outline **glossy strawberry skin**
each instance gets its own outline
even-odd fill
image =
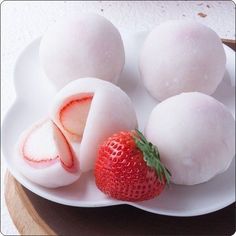
[[[160,181],[154,168],[148,167],[145,161],[144,161],[142,152],[137,147],[133,138],[134,132],[122,132],[113,135],[109,138],[100,146],[98,156],[95,165],[95,178],[97,186],[101,191],[113,198],[125,201],[141,201],[153,198],[161,193],[165,186],[165,181]]]

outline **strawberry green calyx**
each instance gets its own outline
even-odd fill
[[[144,136],[140,131],[136,129],[136,135],[133,135],[134,140],[138,148],[142,151],[144,157],[144,161],[148,164],[146,165],[153,168],[156,170],[157,174],[161,181],[167,180],[166,181],[169,186],[171,175],[170,171],[166,168],[162,162],[161,162],[159,153],[157,147],[152,144],[152,143],[147,141],[147,140]]]

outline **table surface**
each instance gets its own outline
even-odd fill
[[[20,2],[10,1],[2,2],[1,9],[1,83],[1,113],[3,118],[6,112],[14,100],[15,94],[12,80],[13,68],[16,59],[22,49],[35,38],[41,36],[48,26],[60,17],[73,14],[78,14],[82,12],[96,12],[106,17],[114,23],[120,30],[124,29],[133,32],[152,29],[156,25],[164,21],[172,19],[193,19],[205,24],[215,30],[221,38],[231,39],[235,39],[235,4],[231,1],[190,1],[186,2],[180,1],[150,1],[146,2],[142,1],[126,1],[122,2],[118,1],[79,1],[75,2],[59,1],[55,2],[51,1]],[[18,233],[9,216],[5,203],[3,195],[3,181],[6,167],[3,159],[1,165],[1,232],[6,235],[17,235]],[[205,220],[209,219],[219,219],[227,215],[230,220],[233,215],[234,204],[215,214],[216,218],[212,215],[199,217],[194,221],[204,225]],[[188,227],[194,219],[189,218],[184,226]],[[166,223],[166,227],[168,227],[168,220],[172,217],[164,217],[163,219]],[[117,211],[122,215],[123,207],[117,207]],[[137,210],[131,209],[135,216]],[[180,223],[181,219],[176,221]],[[109,212],[110,210],[104,210]]]

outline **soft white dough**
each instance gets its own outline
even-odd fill
[[[109,82],[100,80],[95,78],[82,78],[70,83],[57,93],[51,109],[51,117],[70,142],[74,151],[77,155],[80,167],[83,172],[93,169],[95,160],[97,156],[97,150],[99,145],[107,138],[113,134],[120,131],[126,131],[134,129],[137,127],[137,122],[135,110],[130,99],[127,94],[120,89],[120,88]],[[81,96],[84,93],[93,93],[93,98],[87,119],[81,143],[75,141],[70,138],[60,122],[59,115],[61,108],[71,101]]]
[[[102,16],[90,13],[91,14],[81,14],[78,16],[73,16],[66,18],[60,20],[50,27],[43,37],[40,46],[39,52],[41,64],[48,78],[52,81],[56,88],[61,88],[69,82],[82,77],[97,77],[101,79],[116,83],[123,68],[125,57],[123,42],[119,32],[115,26],[108,20]]]
[[[213,93],[223,78],[225,70],[226,57],[222,43],[217,34],[211,29],[197,22],[189,20],[176,20],[163,23],[153,29],[146,39],[141,50],[139,64],[140,71],[143,82],[146,88],[152,96],[161,101],[169,97],[185,92],[201,92],[209,95]]]
[[[232,115],[222,103],[207,95],[197,92],[185,93],[171,97],[157,105],[151,113],[145,129],[145,134],[148,140],[158,147],[160,157],[172,174],[171,181],[176,184],[193,185],[207,181],[216,175],[226,170],[229,166],[235,154],[235,121]]]
[[[23,152],[23,147],[25,140],[30,133],[37,127],[43,123],[41,122],[46,122],[50,123],[49,126],[52,126],[48,130],[48,135],[54,136],[54,140],[52,140],[53,145],[54,146],[50,148],[57,150],[59,156],[63,155],[67,155],[68,151],[66,145],[69,145],[64,143],[64,138],[62,134],[58,130],[53,122],[49,120],[45,121],[40,121],[34,124],[28,129],[22,133],[20,137],[16,146],[15,153],[14,163],[17,169],[27,178],[31,181],[42,186],[50,188],[55,188],[68,185],[76,181],[79,177],[81,173],[79,170],[71,172],[67,171],[62,165],[61,161],[59,159],[49,166],[41,167],[42,168],[37,167],[33,167],[25,160]],[[38,144],[38,149],[40,153],[41,151],[40,147],[41,143],[39,139]],[[43,152],[45,152],[45,148],[43,146]],[[51,149],[47,152],[51,153]],[[41,140],[44,138],[46,137],[42,137]],[[60,147],[57,146],[60,144]]]

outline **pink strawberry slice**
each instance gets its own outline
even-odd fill
[[[92,95],[86,95],[81,98],[74,100],[71,101],[64,106],[60,111],[59,117],[61,124],[65,130],[65,131],[69,133],[73,140],[77,141],[81,141],[86,123],[90,108],[93,97]]]
[[[68,143],[62,133],[56,125],[50,120],[46,120],[46,121],[36,124],[29,132],[25,134],[24,140],[22,144],[22,153],[24,158],[28,163],[31,166],[35,168],[44,168],[49,166],[53,164],[58,161],[61,161],[63,167],[68,170],[72,170],[73,166],[73,156]]]

